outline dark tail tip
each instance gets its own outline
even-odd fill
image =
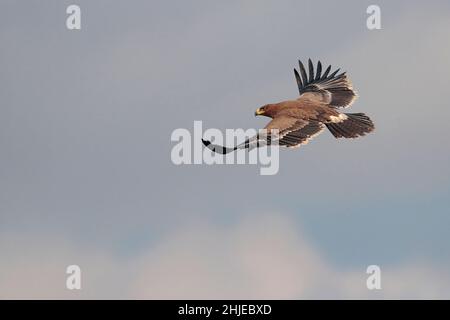
[[[202,139],[202,142],[205,147],[207,147],[212,143],[210,141]]]

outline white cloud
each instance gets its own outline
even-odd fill
[[[251,216],[247,217],[233,228],[221,229],[206,225],[181,230],[154,251],[139,260],[136,281],[131,287],[131,293],[133,298],[202,299],[239,298],[248,299],[344,298],[442,298],[450,296],[450,274],[432,266],[424,265],[419,262],[397,266],[380,266],[382,270],[382,290],[377,292],[366,289],[366,266],[361,266],[360,270],[341,270],[328,262],[315,247],[303,238],[292,221],[280,214]]]
[[[218,227],[214,224],[201,222],[171,232],[160,241],[158,245],[135,257],[117,259],[113,254],[86,247],[76,247],[61,239],[46,239],[37,235],[35,240],[23,235],[8,235],[9,243],[1,241],[2,259],[0,263],[0,298],[76,298],[195,299],[268,299],[335,298],[450,298],[450,272],[419,261],[395,266],[380,266],[382,271],[382,290],[378,292],[366,290],[365,265],[358,270],[342,270],[329,263],[314,246],[305,239],[291,219],[279,214],[260,214],[246,217],[231,227]],[[79,264],[82,269],[82,290],[78,292],[65,290],[65,267],[70,264]]]
[[[285,219],[267,215],[248,217],[234,228],[220,229],[207,225],[181,231],[150,254],[141,259],[138,278],[132,289],[139,296],[150,298],[182,298],[186,297],[195,298],[292,298],[301,294],[314,283],[324,265],[316,252],[294,230]]]

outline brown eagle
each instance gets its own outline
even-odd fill
[[[319,60],[315,71],[311,59],[308,59],[308,74],[302,62],[298,61],[300,74],[294,67],[294,72],[300,95],[296,100],[289,100],[265,105],[257,109],[255,113],[256,116],[263,115],[273,119],[265,126],[268,134],[259,134],[234,147],[230,148],[213,144],[209,141],[202,139],[204,145],[213,151],[221,154],[225,154],[240,149],[250,149],[270,144],[276,139],[280,146],[291,148],[306,144],[309,140],[323,131],[325,127],[337,138],[355,138],[366,134],[374,130],[374,125],[370,118],[363,113],[340,113],[339,108],[347,108],[353,103],[357,96],[345,72],[338,74],[340,68],[330,74],[331,64],[322,74],[322,65]],[[279,134],[275,137],[270,135],[271,129],[277,129]]]

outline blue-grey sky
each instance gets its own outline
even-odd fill
[[[70,31],[65,26],[66,8],[72,1],[2,1],[0,5],[0,97],[0,297],[5,298],[337,298],[450,298],[450,169],[448,83],[450,71],[450,6],[447,1],[397,1],[380,1],[382,30],[367,30],[366,9],[373,1],[176,1],[77,1],[82,13],[82,30]],[[170,159],[172,130],[179,128],[193,129],[193,120],[202,120],[204,128],[256,128],[264,126],[268,119],[253,117],[256,108],[267,103],[296,98],[297,92],[293,71],[298,59],[311,58],[346,70],[360,96],[349,112],[366,112],[376,123],[376,132],[357,140],[336,140],[327,131],[299,150],[280,150],[280,172],[274,176],[260,176],[257,166],[245,165],[174,165]],[[83,271],[83,289],[76,293],[65,289],[65,266],[78,263]],[[366,267],[372,263],[381,266],[383,288],[379,293],[366,290]]]

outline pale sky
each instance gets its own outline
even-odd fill
[[[367,30],[366,9],[373,1],[153,1],[77,1],[82,13],[82,30],[70,31],[65,27],[66,9],[73,1],[2,1],[0,5],[0,97],[0,298],[369,298],[450,298],[450,169],[448,84],[450,71],[450,6],[448,1],[377,2],[381,9],[382,30]],[[170,159],[172,131],[180,127],[192,130],[194,120],[202,120],[204,128],[262,128],[268,119],[253,117],[256,108],[267,103],[295,98],[298,93],[293,73],[299,59],[311,59],[345,69],[360,97],[348,112],[365,112],[375,121],[376,132],[357,140],[336,140],[326,131],[303,148],[280,151],[280,172],[274,176],[260,176],[257,166],[174,165]],[[70,291],[65,288],[65,267],[73,263],[82,267],[82,291]],[[382,291],[369,291],[366,287],[366,267],[375,263],[382,271]]]

